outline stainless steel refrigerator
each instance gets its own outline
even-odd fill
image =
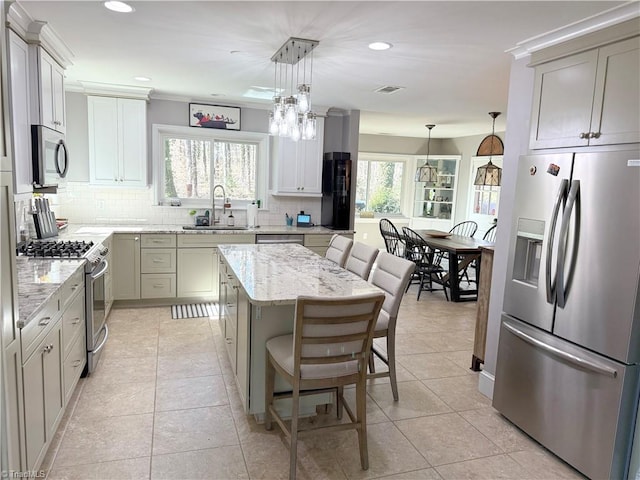
[[[640,385],[640,152],[634,150],[599,153],[569,153],[523,157],[519,159],[513,234],[511,241],[493,396],[494,407],[533,438],[584,474],[593,479],[627,478]]]

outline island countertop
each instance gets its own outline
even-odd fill
[[[280,305],[295,304],[297,297],[301,295],[335,297],[383,292],[379,288],[370,284],[356,275],[340,267],[333,262],[300,245],[294,244],[260,244],[226,245],[218,246],[219,252],[247,294],[251,303],[255,305]]]

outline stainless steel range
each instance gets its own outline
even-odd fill
[[[85,375],[93,372],[98,364],[101,351],[106,343],[108,336],[108,328],[106,324],[105,313],[106,302],[104,276],[109,267],[106,257],[108,249],[99,243],[80,241],[59,241],[33,241],[22,244],[17,249],[18,255],[39,258],[54,258],[64,260],[85,260],[85,306],[87,350],[87,363]]]

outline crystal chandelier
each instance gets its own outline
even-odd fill
[[[492,134],[483,139],[477,153],[478,156],[487,154],[483,152],[483,146],[488,144],[488,154],[490,157],[488,163],[482,166],[477,169],[476,177],[474,181],[474,185],[479,186],[501,186],[501,179],[502,169],[491,162],[492,155],[503,155],[503,145],[501,139],[495,135],[495,118],[501,114],[501,112],[489,112],[489,115],[493,118]]]
[[[290,37],[271,58],[275,65],[274,72],[274,88],[273,107],[269,114],[269,134],[290,138],[294,141],[315,139],[316,133],[316,115],[311,108],[311,90],[313,67],[313,50],[319,43],[319,41]]]
[[[431,130],[436,126],[433,124],[428,124],[424,126],[429,129],[429,134],[427,146],[427,156],[424,165],[418,168],[416,172],[415,179],[416,182],[423,182],[436,183],[438,176],[438,171],[436,167],[429,165],[429,156],[430,146]]]

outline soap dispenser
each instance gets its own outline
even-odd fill
[[[227,225],[230,226],[234,226],[235,222],[235,219],[233,215],[233,214],[232,210],[227,218]]]

